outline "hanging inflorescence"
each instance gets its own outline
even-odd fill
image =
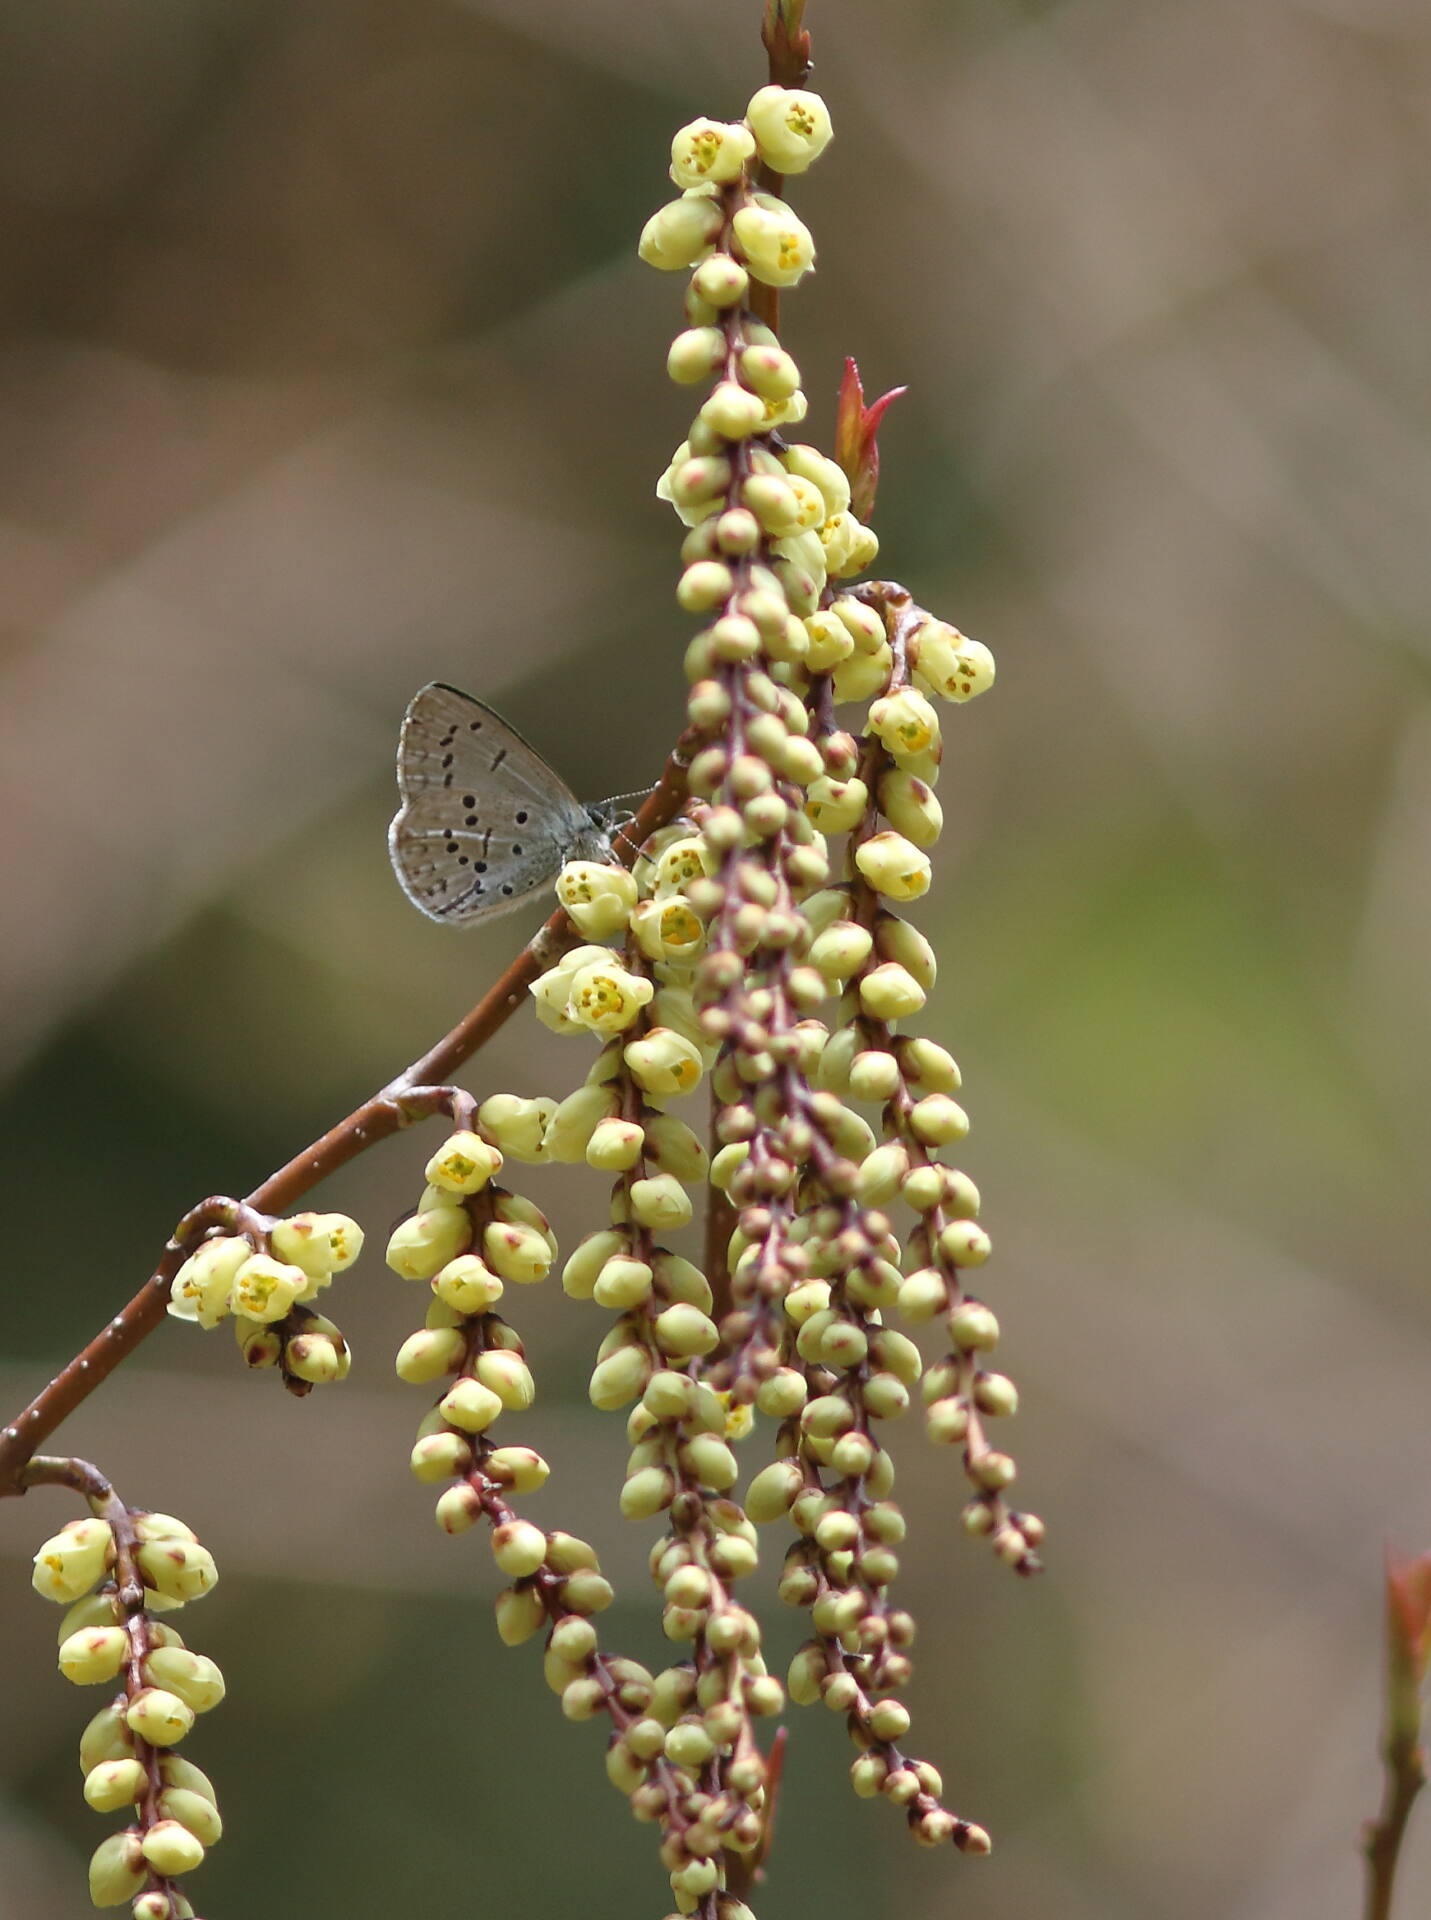
[[[737,124],[698,119],[675,135],[670,174],[681,193],[646,223],[640,257],[688,279],[684,327],[668,353],[673,381],[708,388],[656,491],[685,524],[678,604],[703,623],[685,651],[692,754],[683,815],[641,843],[633,864],[574,861],[556,883],[574,943],[530,985],[537,1019],[594,1047],[582,1084],[560,1100],[428,1086],[405,1096],[404,1122],[442,1111],[454,1130],[425,1166],[425,1191],[388,1243],[387,1263],[431,1300],[396,1361],[400,1378],[437,1394],[411,1451],[414,1476],[438,1487],[437,1523],[453,1535],[484,1524],[506,1585],[495,1607],[505,1643],[545,1636],[545,1673],[568,1719],[608,1721],[607,1772],[640,1820],[657,1825],[677,1909],[705,1920],[742,1920],[768,1837],[775,1778],[759,1721],[820,1700],[846,1720],[855,1792],[900,1806],[917,1840],[986,1853],[988,1834],[944,1807],[938,1770],[906,1749],[914,1620],[892,1597],[905,1531],[885,1432],[921,1396],[929,1438],[960,1450],[969,1488],[963,1524],[1020,1574],[1035,1570],[1042,1524],[1010,1503],[1015,1464],[987,1430],[1017,1409],[1016,1387],[987,1364],[1000,1329],[973,1283],[991,1253],[974,1182],[947,1158],[968,1133],[957,1064],[944,1045],[913,1030],[936,980],[934,948],[900,911],[930,888],[940,825],[941,703],[962,704],[992,685],[993,658],[890,581],[870,581],[877,418],[851,372],[841,404],[838,461],[792,436],[807,414],[799,370],[768,321],[771,290],[795,287],[815,260],[810,231],[768,184],[806,170],[832,137],[824,101],[804,88],[763,87]],[[180,1523],[123,1511],[80,1522],[41,1550],[35,1584],[71,1607],[60,1656],[68,1677],[125,1684],[85,1734],[86,1797],[101,1811],[134,1804],[137,1819],[95,1854],[94,1899],[161,1920],[192,1912],[173,1882],[219,1833],[212,1789],[170,1750],[223,1684],[152,1611],[201,1593],[213,1570]],[[594,1621],[613,1596],[590,1543],[526,1519],[514,1504],[547,1481],[548,1464],[511,1429],[537,1391],[509,1298],[559,1266],[564,1291],[606,1317],[589,1385],[595,1408],[625,1413],[630,1455],[618,1505],[630,1521],[662,1523],[649,1557],[673,1660],[657,1674],[602,1647]],[[208,1328],[230,1317],[249,1364],[277,1367],[295,1392],[343,1378],[350,1359],[340,1331],[311,1304],[362,1245],[356,1223],[333,1213],[274,1219],[228,1201],[198,1219],[168,1310]],[[545,1215],[509,1183],[514,1165],[584,1163],[611,1177],[609,1211],[562,1260]],[[764,1530],[786,1534],[779,1597],[808,1616],[808,1635],[783,1681],[766,1669],[760,1621],[740,1597]],[[931,1335],[929,1357],[891,1318]],[[677,1242],[700,1218],[704,1251]]]

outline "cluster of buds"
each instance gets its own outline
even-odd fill
[[[736,1214],[729,1250],[729,1303],[698,1374],[727,1404],[778,1419],[777,1459],[749,1487],[747,1517],[794,1524],[780,1592],[809,1613],[814,1632],[788,1677],[796,1701],[822,1700],[844,1715],[857,1748],[853,1785],[901,1806],[917,1839],[982,1852],[988,1836],[941,1806],[937,1773],[901,1749],[910,1716],[894,1694],[909,1679],[913,1621],[889,1600],[903,1531],[881,1426],[907,1409],[925,1374],[919,1348],[885,1323],[892,1310],[919,1322],[943,1313],[955,1351],[933,1371],[931,1432],[962,1441],[975,1496],[965,1520],[1021,1572],[1033,1570],[1040,1524],[1006,1506],[1013,1462],[985,1442],[983,1418],[1014,1409],[1013,1386],[978,1363],[998,1331],[991,1313],[965,1293],[960,1277],[988,1255],[973,1184],[940,1156],[969,1130],[948,1052],[899,1029],[924,1007],[936,970],[931,946],[896,910],[927,892],[942,815],[934,790],[943,748],[935,699],[963,703],[993,684],[993,656],[887,583],[853,585],[878,552],[874,536],[854,517],[847,469],[785,434],[806,413],[798,368],[746,305],[751,281],[790,286],[813,261],[813,244],[794,216],[763,204],[751,168],[796,172],[829,138],[828,116],[811,94],[763,89],[741,130],[699,122],[676,137],[672,173],[687,195],[648,224],[641,251],[654,265],[694,269],[668,368],[678,382],[712,384],[658,489],[687,527],[677,601],[705,623],[686,651],[690,722],[709,739],[690,769],[707,876],[695,900],[706,929],[692,987],[711,1062],[717,1148],[710,1175]],[[790,156],[773,149],[769,126],[805,126],[812,144]],[[871,509],[877,458],[858,448],[862,512]],[[777,219],[786,229],[785,266],[773,271],[763,237]],[[836,722],[838,705],[866,702],[862,739]],[[714,156],[701,182],[683,172],[692,151]],[[916,1217],[906,1237],[892,1213],[897,1202]],[[829,842],[846,835],[841,879]]]
[[[395,1361],[401,1379],[436,1391],[410,1456],[447,1534],[485,1527],[504,1585],[495,1614],[505,1644],[545,1637],[545,1676],[567,1719],[607,1721],[606,1771],[639,1820],[656,1826],[677,1912],[702,1920],[754,1920],[744,1901],[768,1841],[777,1776],[757,1734],[789,1697],[842,1715],[854,1746],[853,1791],[899,1807],[919,1843],[987,1853],[988,1834],[944,1807],[938,1769],[905,1750],[915,1622],[892,1596],[905,1529],[886,1430],[922,1396],[930,1439],[960,1448],[970,1491],[963,1524],[1020,1574],[1035,1571],[1042,1524],[1010,1503],[1015,1463],[987,1434],[1018,1407],[1014,1383],[988,1366],[999,1324],[971,1283],[992,1252],[974,1183],[949,1157],[969,1132],[957,1063],[942,1044],[911,1029],[935,988],[936,954],[900,910],[929,891],[940,830],[941,703],[962,705],[994,683],[993,656],[888,581],[861,581],[879,551],[871,528],[883,400],[867,410],[853,368],[840,403],[837,460],[789,434],[809,413],[799,369],[770,324],[774,290],[795,286],[815,261],[812,235],[772,187],[808,169],[832,137],[825,103],[803,87],[759,90],[739,123],[698,119],[674,137],[670,173],[681,194],[646,223],[640,257],[690,279],[667,370],[680,387],[709,386],[657,490],[686,528],[676,601],[702,625],[686,647],[690,814],[644,842],[633,865],[574,860],[555,885],[576,942],[530,986],[535,1015],[551,1031],[597,1042],[584,1082],[561,1099],[418,1087],[390,1104],[402,1123],[442,1111],[453,1129],[428,1161],[419,1205],[390,1235],[387,1264],[431,1299]],[[137,1920],[177,1920],[193,1911],[173,1883],[220,1833],[211,1787],[171,1749],[224,1688],[218,1670],[155,1618],[211,1586],[213,1563],[182,1524],[92,1496],[93,1518],[69,1526],[36,1556],[36,1588],[69,1605],[59,1661],[70,1679],[123,1684],[84,1735],[85,1796],[101,1811],[134,1804],[138,1820],[96,1852],[90,1881],[97,1905],[131,1904]],[[588,1384],[595,1408],[624,1414],[630,1452],[618,1504],[627,1520],[660,1526],[648,1559],[673,1659],[658,1672],[602,1649],[594,1622],[613,1594],[587,1541],[528,1521],[512,1503],[547,1482],[548,1463],[498,1423],[532,1406],[536,1389],[521,1337],[500,1310],[508,1288],[542,1282],[560,1258],[547,1218],[497,1178],[509,1162],[587,1164],[611,1181],[606,1213],[560,1264],[563,1291],[609,1315]],[[168,1311],[208,1329],[230,1317],[249,1365],[277,1367],[294,1392],[347,1375],[347,1343],[312,1303],[361,1250],[362,1231],[340,1213],[271,1218],[242,1203],[211,1201],[189,1218]],[[758,1566],[758,1534],[789,1527],[778,1592],[809,1624],[784,1681],[767,1670],[759,1621],[737,1592]],[[765,1420],[774,1442],[741,1496],[739,1449]],[[709,1145],[675,1107],[702,1088],[710,1095]],[[890,1316],[941,1336],[932,1365]],[[706,1205],[701,1264],[676,1242]]]
[[[133,1823],[100,1843],[90,1862],[91,1899],[99,1908],[129,1905],[135,1920],[186,1920],[195,1911],[175,1882],[199,1866],[223,1831],[213,1787],[205,1773],[175,1751],[200,1714],[219,1704],[225,1691],[222,1673],[211,1659],[190,1650],[168,1616],[210,1590],[218,1578],[212,1557],[182,1522],[164,1514],[132,1512],[111,1496],[91,1502],[99,1511],[64,1528],[36,1553],[33,1583],[38,1593],[68,1607],[59,1631],[59,1671],[76,1685],[117,1685],[116,1696],[90,1720],[79,1742],[85,1801],[99,1813],[133,1808]]]
[[[581,931],[622,939],[622,950],[580,948],[533,985],[539,1011],[606,1039],[584,1087],[559,1106],[548,1139],[556,1157],[584,1158],[613,1176],[608,1225],[586,1236],[563,1265],[564,1290],[613,1314],[590,1380],[590,1399],[600,1410],[626,1410],[630,1452],[619,1508],[633,1522],[665,1516],[666,1530],[651,1548],[650,1569],[663,1598],[662,1630],[690,1656],[657,1675],[645,1712],[614,1729],[607,1756],[608,1775],[628,1796],[636,1818],[658,1823],[674,1900],[682,1913],[745,1912],[730,1890],[733,1875],[759,1855],[766,1831],[768,1772],[752,1723],[782,1708],[785,1688],[764,1664],[760,1624],[733,1591],[757,1567],[756,1529],[731,1493],[739,1473],[732,1442],[751,1430],[749,1414],[701,1378],[719,1339],[714,1294],[704,1271],[664,1242],[694,1218],[691,1188],[705,1185],[708,1154],[694,1131],[665,1105],[695,1090],[715,1050],[697,1015],[693,990],[718,895],[709,843],[680,824],[647,843],[631,874],[583,863],[565,869],[557,893]],[[620,1010],[609,1025],[584,1003],[582,982],[614,981],[601,1003]]]
[[[364,1236],[357,1223],[343,1213],[305,1213],[273,1220],[237,1203],[228,1203],[243,1231],[211,1233],[182,1264],[170,1286],[168,1314],[210,1330],[229,1317],[246,1364],[254,1368],[278,1367],[289,1390],[299,1394],[348,1377],[351,1353],[339,1327],[310,1304],[360,1255]]]

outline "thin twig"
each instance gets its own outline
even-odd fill
[[[493,1036],[524,1001],[530,985],[572,939],[566,913],[557,910],[468,1014],[421,1058],[275,1172],[242,1201],[212,1198],[189,1212],[166,1245],[154,1274],[127,1304],[10,1424],[0,1431],[0,1497],[24,1492],[23,1466],[54,1431],[163,1321],[172,1279],[194,1244],[211,1225],[233,1223],[237,1212],[282,1213],[318,1183],[372,1145],[424,1116],[405,1096],[447,1079]],[[617,850],[617,857],[631,865],[643,840],[676,817],[686,798],[685,771],[694,741],[684,734]]]
[[[1393,1754],[1389,1749],[1385,1755],[1386,1773],[1383,1802],[1376,1819],[1366,1825],[1363,1844],[1367,1862],[1365,1920],[1390,1920],[1398,1859],[1412,1806],[1426,1779],[1424,1761],[1419,1747],[1408,1753]]]
[[[789,88],[801,88],[809,77],[812,65],[810,35],[802,26],[805,0],[768,0],[761,35],[769,60],[769,84]],[[758,320],[778,333],[780,316],[780,294],[777,288],[752,280],[749,305]],[[762,163],[755,182],[759,191],[783,198],[785,177]]]
[[[1422,1690],[1431,1649],[1431,1553],[1406,1561],[1388,1552],[1386,1574],[1386,1709],[1381,1751],[1385,1770],[1381,1810],[1363,1827],[1362,1844],[1367,1863],[1365,1920],[1390,1920],[1399,1856],[1411,1809],[1426,1780],[1426,1755],[1422,1740]]]

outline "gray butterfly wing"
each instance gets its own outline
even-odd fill
[[[414,696],[403,720],[397,758],[397,777],[401,803],[388,831],[392,868],[409,900],[431,919],[463,925],[510,910],[552,881],[566,860],[602,854],[607,835],[540,755],[493,710],[457,689],[433,682]]]

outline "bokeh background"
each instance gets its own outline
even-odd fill
[[[1050,1520],[1049,1573],[1021,1586],[958,1536],[953,1463],[906,1435],[900,1481],[915,1524],[904,1589],[925,1625],[912,1705],[955,1804],[996,1832],[989,1864],[915,1852],[890,1811],[848,1797],[844,1735],[828,1715],[799,1716],[765,1920],[813,1914],[1001,1920],[1339,1920],[1358,1911],[1357,1823],[1375,1805],[1381,1553],[1431,1547],[1431,1316],[1426,1270],[1431,1022],[1431,383],[1431,21],[1417,0],[810,0],[819,71],[839,137],[798,195],[820,243],[820,271],[786,307],[823,438],[847,350],[873,386],[911,385],[885,430],[884,567],[998,652],[998,694],[948,718],[946,860],[925,917],[945,955],[932,1025],[961,1055],[975,1128],[968,1151],[1000,1254],[990,1282],[1026,1407],[1016,1440],[1028,1501]],[[383,844],[397,718],[416,685],[444,677],[499,703],[586,795],[635,788],[656,769],[681,715],[674,523],[651,496],[687,404],[660,371],[681,290],[634,259],[673,128],[697,112],[736,116],[762,73],[752,0],[4,0],[0,7],[0,475],[5,1277],[4,1403],[15,1408],[143,1277],[172,1222],[200,1194],[245,1189],[452,1023],[524,929],[456,936],[419,921],[392,885]],[[375,1256],[339,1292],[359,1371],[305,1404],[239,1372],[227,1334],[162,1333],[65,1431],[135,1498],[196,1521],[225,1574],[190,1636],[229,1668],[231,1701],[194,1737],[235,1833],[194,1882],[207,1914],[659,1915],[666,1901],[652,1845],[602,1779],[598,1731],[565,1727],[528,1651],[495,1644],[486,1549],[439,1537],[404,1462],[419,1404],[386,1357],[416,1317]],[[73,1743],[92,1706],[52,1673],[54,1615],[28,1592],[28,1555],[69,1510],[39,1495],[0,1514],[6,1734],[0,1745],[0,1909],[80,1916],[84,1858],[105,1829],[81,1804]],[[656,1656],[639,1531],[614,1515],[622,1424],[583,1409],[597,1320],[547,1288],[520,1303],[544,1395],[528,1430],[557,1468],[533,1514],[596,1535],[620,1589],[610,1640]],[[561,1091],[586,1060],[522,1021],[481,1059],[474,1086]],[[326,1192],[381,1234],[413,1196],[413,1150],[391,1145]],[[600,1218],[597,1180],[529,1180],[568,1237]],[[1411,1841],[1400,1911],[1431,1902],[1431,1838]]]

